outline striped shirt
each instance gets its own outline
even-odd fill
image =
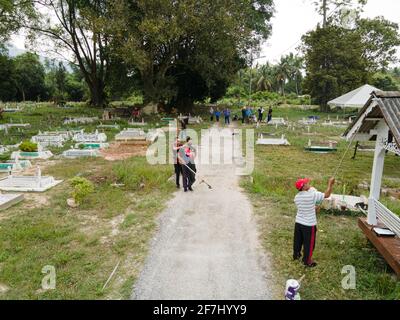
[[[294,200],[297,207],[296,223],[306,226],[317,226],[316,209],[316,205],[319,205],[325,198],[325,194],[318,191],[314,189],[310,189],[309,191],[302,191],[297,194]]]

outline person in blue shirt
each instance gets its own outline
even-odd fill
[[[217,110],[215,112],[216,122],[220,123],[219,122],[220,119],[221,113],[217,107]]]
[[[244,124],[246,120],[246,111],[247,109],[243,106],[242,110],[241,108],[242,118],[242,124]]]
[[[249,106],[246,110],[246,123],[248,124],[250,123],[250,119],[252,115],[252,111],[250,107]]]
[[[227,107],[223,112],[224,113],[225,121],[225,125],[229,125],[230,124],[230,120],[231,112]]]

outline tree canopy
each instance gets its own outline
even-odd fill
[[[327,101],[372,81],[372,76],[378,71],[387,69],[389,65],[396,62],[396,47],[400,45],[400,37],[398,33],[398,25],[380,17],[373,19],[361,19],[357,16],[352,27],[341,25],[342,21],[338,15],[337,20],[333,20],[324,27],[318,26],[316,30],[310,32],[303,36],[302,50],[305,58],[306,76],[304,86],[314,99],[323,109],[327,109]]]
[[[0,46],[7,40],[8,40],[10,35],[20,29],[24,21],[30,20],[32,21],[36,18],[36,14],[34,8],[34,0],[0,0]]]
[[[163,0],[141,0],[137,1],[123,0],[113,5],[112,12],[112,34],[118,35],[115,39],[119,54],[141,77],[145,102],[154,102],[165,101],[180,108],[191,104],[195,98],[200,100],[210,94],[215,99],[224,93],[229,80],[244,64],[243,58],[248,50],[256,45],[260,39],[264,39],[269,36],[271,28],[269,21],[273,13],[273,5],[271,0],[254,1],[216,1],[194,0],[173,1]]]

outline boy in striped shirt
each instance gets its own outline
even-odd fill
[[[294,236],[294,250],[293,257],[295,261],[301,258],[301,250],[304,246],[303,255],[303,263],[308,267],[315,267],[317,264],[312,259],[313,252],[315,248],[316,234],[317,230],[316,207],[320,205],[325,198],[329,198],[331,196],[335,179],[330,177],[328,184],[328,187],[325,193],[318,192],[318,191],[310,186],[310,179],[301,179],[296,182],[296,187],[299,191],[294,200],[297,208],[297,212]]]

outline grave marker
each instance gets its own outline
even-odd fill
[[[7,177],[0,180],[0,190],[5,191],[33,192],[42,192],[46,191],[62,182],[62,180],[56,180],[51,176],[42,176],[40,167],[38,167],[35,176],[14,176],[12,173]]]

